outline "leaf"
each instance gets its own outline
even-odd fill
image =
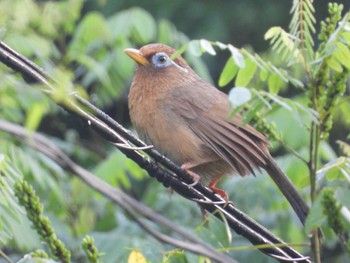
[[[157,26],[155,21],[151,14],[143,9],[138,7],[134,7],[130,9],[130,16],[129,18],[132,22],[132,26],[134,30],[132,36],[137,39],[135,40],[140,43],[146,43],[150,42],[155,38]]]
[[[194,40],[189,42],[188,47],[189,52],[191,52],[191,54],[198,57],[201,56],[202,53],[201,46],[200,42],[198,40]]]
[[[20,34],[14,32],[12,33],[7,35],[6,38],[6,44],[10,46],[12,48],[22,53],[22,55],[30,57],[40,50],[40,56],[45,57],[51,56],[50,55],[50,53],[52,49],[52,44],[49,40],[37,35],[34,35],[29,38]]]
[[[342,153],[348,157],[350,157],[350,144],[347,143],[343,141],[339,140],[336,141],[336,142],[339,146],[342,152]]]
[[[336,190],[335,195],[334,195],[338,202],[342,205],[348,208],[350,208],[350,190],[345,188],[340,188]]]
[[[59,262],[52,259],[42,258],[37,257],[33,257],[29,254],[28,254],[23,257],[23,258],[16,262],[19,263],[57,263]]]
[[[120,181],[124,181],[124,186],[128,188],[130,187],[130,183],[128,180],[124,170],[123,167],[124,158],[121,156],[119,152],[114,152],[106,158],[95,167],[94,174],[100,178],[101,178],[114,185]]]
[[[233,45],[230,44],[227,46],[234,60],[234,61],[239,68],[243,68],[245,66],[245,62],[244,58],[242,54],[238,49],[233,46]]]
[[[292,109],[287,103],[282,100],[283,99],[275,95],[269,93],[265,93],[265,95],[273,101],[281,106],[286,109],[290,111],[292,111]]]
[[[281,79],[279,75],[273,73],[269,75],[268,82],[268,89],[270,93],[274,94],[278,94],[280,89],[283,84],[283,80]]]
[[[264,38],[266,40],[273,38],[280,34],[280,32],[281,28],[279,27],[270,27],[272,28],[268,29],[269,30],[265,33]]]
[[[223,49],[227,49],[227,45],[218,41],[215,42],[218,47],[223,50]]]
[[[231,89],[229,93],[229,100],[231,104],[235,107],[238,107],[243,104],[249,101],[252,97],[250,90],[245,87],[235,87]]]
[[[201,38],[200,43],[202,48],[208,53],[212,55],[216,55],[216,51],[214,49],[212,45],[208,40],[202,39]]]
[[[322,179],[325,175],[330,173],[331,172],[333,173],[329,174],[334,176],[327,176],[327,179],[331,181],[335,179],[339,176],[339,170],[341,166],[345,163],[346,163],[347,159],[346,157],[340,157],[336,159],[329,162],[320,169],[316,173],[318,180]]]
[[[196,228],[196,235],[200,238],[204,240],[208,243],[215,247],[219,246],[224,247],[229,247],[231,243],[231,235],[230,231],[227,231],[227,225],[228,223],[226,221],[222,222],[217,218],[211,215],[209,218]]]
[[[293,5],[291,10],[292,14],[292,18],[289,26],[290,30],[290,34],[294,36],[297,41],[296,44],[300,45],[307,48],[310,56],[313,56],[313,52],[311,48],[314,44],[313,39],[311,33],[315,31],[314,24],[316,20],[314,16],[314,8],[311,0],[305,0],[303,1],[293,1]]]
[[[347,43],[350,43],[350,32],[345,32],[341,34],[341,35]]]
[[[342,72],[343,70],[342,66],[341,65],[338,61],[334,56],[331,56],[330,59],[327,60],[327,65],[332,69],[338,72]]]
[[[110,77],[107,70],[108,70],[106,66],[100,61],[95,60],[94,58],[83,53],[76,55],[75,60],[77,61],[82,65],[84,65],[90,71],[86,74],[85,74],[81,82],[86,86],[88,86],[92,83],[98,79],[103,85],[107,86],[112,84]]]
[[[259,76],[261,81],[264,82],[265,82],[268,76],[268,71],[264,69],[263,69],[259,71],[261,72],[260,73]]]
[[[324,223],[327,221],[327,217],[323,214],[322,197],[322,194],[320,194],[316,199],[314,203],[313,203],[305,222],[305,232],[308,234],[314,229],[319,227]]]
[[[221,88],[222,87],[226,85],[235,77],[237,73],[239,68],[238,67],[234,62],[233,58],[231,56],[227,61],[220,75],[218,84]]]
[[[333,56],[335,56],[337,58],[338,62],[345,66],[349,71],[350,67],[350,51],[348,47],[342,43],[341,42],[337,42],[336,47],[337,45],[338,49],[334,51]]]
[[[145,258],[139,251],[133,250],[129,255],[128,259],[128,263],[147,263],[147,262]]]
[[[25,127],[30,130],[33,131],[37,129],[47,109],[43,103],[38,102],[38,103],[33,104],[33,106],[31,107],[27,113],[27,115],[25,123]]]
[[[125,37],[129,35],[131,30],[132,25],[132,21],[130,18],[130,10],[124,10],[126,11],[119,12],[115,14],[108,18],[107,23],[108,28],[113,42],[115,39]]]
[[[68,48],[68,53],[70,54],[75,52],[80,53],[86,53],[86,51],[89,47],[92,42],[99,41],[103,40],[108,41],[110,38],[109,32],[106,21],[101,13],[97,12],[90,12],[82,19],[77,27],[76,32],[73,36],[73,38]]]
[[[176,33],[175,32],[174,25],[169,22],[168,20],[162,19],[158,22],[157,41],[159,41],[161,43],[171,43],[172,41],[172,35]]]
[[[253,77],[255,72],[256,72],[257,66],[251,59],[247,59],[244,68],[240,69],[237,76],[235,83],[236,86],[248,86],[249,83]]]

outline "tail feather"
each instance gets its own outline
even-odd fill
[[[265,169],[287,199],[290,204],[302,223],[302,224],[306,224],[305,223],[306,218],[309,211],[309,207],[299,193],[292,182],[289,178],[279,167],[273,158],[269,157],[266,161],[266,165]]]

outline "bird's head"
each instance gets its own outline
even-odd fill
[[[149,75],[154,78],[175,79],[186,79],[192,77],[194,72],[182,57],[178,56],[175,58],[171,57],[175,54],[176,50],[166,45],[156,43],[158,44],[152,44],[146,45],[139,49],[140,50],[128,48],[123,51],[134,60],[138,65],[136,75],[143,75],[141,76]]]

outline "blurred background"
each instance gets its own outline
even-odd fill
[[[72,87],[123,125],[131,128],[127,106],[127,95],[134,71],[135,63],[123,53],[123,49],[129,47],[140,47],[148,43],[161,42],[180,48],[191,39],[204,39],[226,43],[258,53],[265,59],[282,66],[279,55],[269,49],[269,43],[264,40],[264,35],[271,26],[279,26],[287,30],[291,19],[290,11],[293,1],[268,0],[200,1],[181,1],[91,0],[43,1],[21,0],[0,0],[0,39],[10,46],[34,61],[62,83],[62,89],[70,90]],[[166,189],[82,123],[64,111],[34,87],[28,85],[15,73],[0,64],[0,118],[23,125],[29,129],[45,134],[77,162],[114,186],[120,188],[217,248],[250,244],[235,233],[231,241],[223,223],[210,216],[206,225],[197,206],[175,194],[170,196]],[[34,187],[45,206],[45,213],[51,219],[57,233],[73,252],[73,262],[86,262],[78,244],[87,233],[93,236],[100,251],[106,253],[103,262],[125,262],[131,249],[138,249],[151,262],[160,262],[169,255],[163,256],[173,248],[146,234],[117,207],[87,187],[71,174],[67,173],[43,156],[4,133],[0,133],[0,150]],[[226,190],[233,201],[241,209],[288,242],[300,243],[308,240],[307,234],[300,231],[301,226],[276,186],[264,174],[253,178],[226,178],[219,186]],[[0,215],[4,220],[9,237],[3,237],[0,246],[3,251],[14,260],[42,245],[24,215],[19,224],[10,217],[3,206]],[[269,121],[274,121],[289,146],[302,154],[307,155],[308,131],[284,110],[279,108],[268,116]],[[217,56],[204,55],[199,57],[187,51],[184,56],[201,76],[216,85],[222,70],[229,56],[229,52],[217,50]],[[297,158],[274,144],[274,153],[279,163],[306,196],[308,192],[307,167]],[[322,145],[324,163],[336,157],[339,150],[336,140],[347,140],[350,124],[342,112],[350,106],[345,105],[335,116],[335,126],[331,133],[329,142]],[[254,249],[243,249],[229,253],[240,262],[276,262]],[[335,242],[329,242],[324,253],[331,262],[342,262],[344,255]],[[316,31],[320,28],[319,22],[326,17],[328,1],[315,1]],[[170,262],[199,262],[199,258],[191,253],[173,252],[177,257]],[[284,87],[281,92],[282,96],[302,100],[302,91],[291,87]],[[349,0],[343,0],[344,10],[348,11],[350,6]],[[232,82],[222,89],[226,92],[234,86]],[[304,72],[297,72],[297,76],[304,81]],[[308,253],[309,247],[300,247],[301,252]],[[265,87],[249,87],[260,89]]]

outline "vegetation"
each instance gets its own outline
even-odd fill
[[[123,53],[123,49],[152,42],[168,43],[178,49],[202,77],[211,81],[210,72],[215,66],[207,67],[202,58],[212,61],[225,59],[220,73],[214,78],[219,86],[226,90],[235,109],[232,113],[242,112],[245,120],[269,136],[275,158],[313,207],[303,230],[280,192],[266,175],[260,175],[255,178],[227,178],[220,183],[237,206],[277,235],[304,253],[312,256],[315,262],[342,262],[350,259],[350,216],[350,149],[349,140],[350,114],[349,87],[350,53],[350,8],[333,2],[327,5],[328,14],[320,20],[311,0],[293,1],[289,29],[285,31],[282,26],[271,27],[265,34],[265,39],[270,41],[270,48],[263,52],[256,53],[251,46],[239,47],[219,39],[212,41],[204,34],[197,41],[181,32],[168,20],[155,18],[143,8],[136,7],[120,10],[99,12],[81,0],[54,1],[2,0],[0,4],[0,40],[41,66],[57,81],[58,90],[53,95],[53,100],[40,91],[38,85],[31,85],[5,66],[0,64],[0,118],[23,126],[30,131],[42,133],[59,147],[75,161],[111,185],[128,193],[219,250],[227,251],[232,258],[244,262],[272,262],[241,237],[229,231],[226,225],[212,216],[203,219],[196,205],[175,194],[170,197],[166,189],[118,151],[57,105],[67,97],[67,93],[76,92],[85,97],[127,126],[129,125],[125,100],[134,69],[134,63]],[[19,139],[0,130],[0,257],[9,262],[89,262],[203,262],[205,258],[170,246],[149,235],[133,221],[129,215],[95,192],[47,156],[35,150]],[[315,234],[310,242],[308,234],[320,226],[324,234],[324,241]]]

